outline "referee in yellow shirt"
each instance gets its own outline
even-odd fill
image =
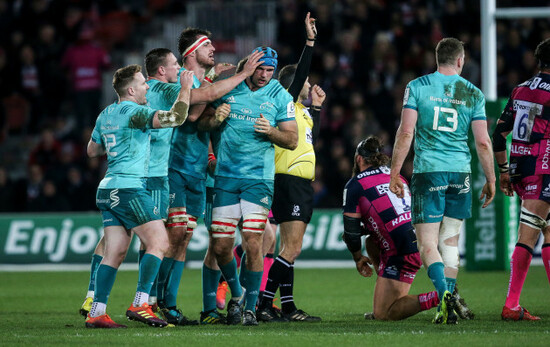
[[[279,254],[270,269],[267,282],[257,315],[258,320],[266,322],[295,321],[321,321],[320,317],[311,316],[295,306],[293,296],[294,262],[301,251],[303,237],[312,215],[313,195],[313,189],[310,183],[314,180],[315,168],[315,156],[313,144],[319,132],[320,110],[326,96],[323,90],[317,85],[311,87],[308,81],[308,77],[316,34],[315,21],[308,12],[305,21],[307,38],[305,46],[298,64],[285,66],[279,73],[279,81],[289,92],[294,97],[296,121],[298,126],[298,147],[294,150],[288,150],[275,146],[275,163],[276,169],[272,210],[275,221],[280,224],[281,248]],[[273,309],[273,299],[278,288],[280,290],[281,306],[281,314]],[[311,89],[312,104],[310,108],[305,107],[302,103],[309,95]]]

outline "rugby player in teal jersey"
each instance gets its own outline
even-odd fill
[[[201,195],[195,199],[190,199],[188,205],[191,209],[187,216],[187,225],[174,225],[174,212],[168,222],[170,246],[169,251],[162,263],[159,275],[159,305],[166,320],[170,323],[180,325],[196,324],[195,320],[188,320],[177,307],[176,301],[183,270],[187,245],[195,227],[197,218],[202,216],[204,208],[201,204],[204,200],[204,189],[200,190],[201,181],[193,178],[200,169],[205,173],[208,162],[208,150],[203,152],[203,136],[198,132],[193,122],[196,118],[191,109],[188,121],[183,125],[175,130],[174,138],[171,142],[172,132],[162,143],[157,153],[152,152],[151,156],[158,155],[162,160],[154,159],[157,166],[156,170],[162,170],[163,175],[168,176],[170,146],[173,147],[170,163],[178,163],[171,167],[170,175],[172,184],[171,193],[175,203],[182,200],[181,196],[187,197],[189,189]],[[146,60],[146,66],[148,58],[151,62],[148,72],[151,76],[148,82],[151,87],[148,92],[148,100],[153,108],[164,109],[173,100],[179,89],[178,85],[169,82],[174,82],[177,77],[177,73],[172,73],[175,67],[180,68],[176,58],[168,49],[157,49],[148,53]],[[190,100],[191,105],[199,104],[213,101],[229,91],[254,72],[256,66],[260,64],[258,60],[261,55],[257,54],[241,72],[231,77],[209,85],[204,88],[192,88]],[[229,107],[221,107],[219,112],[226,111],[226,117],[229,111]],[[173,79],[168,80],[163,76],[170,70],[170,75]],[[182,181],[186,183],[181,191],[179,185]],[[174,166],[183,168],[175,173]],[[194,86],[198,85],[198,80],[195,75]],[[159,58],[164,59],[162,65]]]
[[[107,154],[108,167],[105,177],[99,184],[96,203],[102,214],[105,239],[104,256],[97,270],[94,298],[91,308],[86,320],[86,326],[92,328],[120,328],[125,326],[113,322],[106,313],[107,301],[115,279],[117,270],[124,258],[131,240],[131,229],[135,232],[145,245],[147,250],[140,263],[138,284],[134,300],[126,312],[127,317],[153,326],[162,327],[166,326],[167,322],[155,316],[148,303],[149,294],[168,244],[168,239],[160,213],[155,207],[151,194],[146,189],[145,179],[149,163],[150,129],[175,127],[183,124],[188,115],[190,92],[194,74],[188,71],[181,74],[181,90],[169,111],[158,111],[146,106],[146,93],[149,88],[142,73],[140,65],[130,65],[116,71],[113,80],[113,86],[119,97],[119,101],[109,106],[99,115],[87,149],[88,156],[95,157]]]
[[[484,200],[483,209],[490,204],[495,194],[495,178],[492,145],[487,129],[485,110],[485,98],[482,92],[471,83],[460,76],[465,60],[463,42],[453,38],[444,38],[437,44],[436,51],[437,71],[411,81],[405,91],[400,127],[397,131],[392,160],[390,189],[401,199],[404,195],[404,186],[399,176],[404,161],[409,151],[413,137],[415,138],[415,153],[411,185],[412,197],[412,221],[416,230],[421,258],[438,293],[441,303],[433,323],[456,323],[456,298],[452,295],[456,281],[459,265],[458,241],[460,228],[464,218],[471,218],[471,201],[470,152],[468,146],[468,131],[471,126],[473,132],[477,154],[486,177],[480,200]]]
[[[294,105],[292,97],[277,81],[272,78],[277,65],[277,53],[269,47],[259,47],[252,52],[262,51],[266,54],[260,59],[264,63],[256,69],[255,73],[222,98],[213,103],[214,107],[224,103],[231,105],[231,113],[222,123],[212,115],[213,109],[206,110],[210,115],[201,119],[199,127],[220,126],[214,135],[213,144],[217,159],[215,178],[212,225],[212,249],[222,273],[230,288],[232,297],[227,308],[227,320],[229,324],[241,323],[241,313],[243,325],[257,325],[255,307],[261,281],[263,267],[262,240],[269,209],[272,201],[274,173],[274,144],[284,148],[293,149],[297,146],[297,126],[294,117]],[[244,293],[237,275],[236,262],[232,251],[236,227],[242,216],[242,231],[246,255],[246,264],[242,264]],[[243,298],[246,303],[242,314]]]

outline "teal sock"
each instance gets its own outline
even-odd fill
[[[155,297],[157,297],[158,290],[157,292],[158,284],[158,273],[153,283],[152,288],[151,286],[150,296]]]
[[[232,297],[238,297],[242,296],[242,288],[238,277],[237,276],[237,265],[234,256],[233,259],[228,263],[224,265],[219,265],[221,272],[226,280],[231,290]]]
[[[138,283],[136,291],[145,293],[149,294],[154,281],[158,273],[161,262],[161,259],[151,254],[146,253],[143,257],[141,262],[139,266],[139,272]]]
[[[173,258],[164,257],[161,264],[158,274],[157,285],[157,298],[158,302],[164,301],[164,296],[166,285],[168,282],[168,278],[170,274],[174,260]]]
[[[247,273],[246,264],[246,253],[243,253],[241,257],[240,269],[239,276],[239,280],[242,287],[246,289],[247,287],[247,276],[245,276],[246,271]]]
[[[456,283],[456,279],[454,278],[450,278],[446,277],[445,279],[447,284],[447,289],[451,294],[452,292],[453,294]]]
[[[117,269],[107,265],[102,264],[98,266],[96,274],[95,283],[94,301],[102,303],[107,304],[108,299],[116,278]]]
[[[444,292],[447,290],[447,285],[445,280],[444,269],[444,264],[441,262],[437,262],[432,264],[428,267],[428,275],[434,285],[439,297],[440,301],[442,301]]]
[[[212,269],[203,264],[202,271],[202,278],[203,308],[203,312],[207,312],[216,309],[216,296],[219,280],[221,276],[221,271]]]
[[[241,274],[244,270],[245,282],[247,283],[245,310],[250,310],[255,312],[256,305],[259,293],[263,272],[263,271],[256,272],[248,270],[245,263],[241,263]]]
[[[103,258],[102,256],[95,254],[93,254],[91,264],[90,279],[89,284],[88,291],[95,291],[96,274],[99,266]]]
[[[184,269],[185,263],[184,261],[180,261],[174,260],[173,264],[172,269],[168,283],[166,285],[164,296],[164,300],[167,307],[177,307],[177,295],[179,290],[179,286],[181,281],[183,269]]]
[[[157,275],[153,284],[150,292],[150,296],[156,297],[157,295],[158,277],[158,275]],[[138,253],[138,264],[140,264],[144,255],[146,251],[142,249],[140,249]]]
[[[138,253],[138,264],[142,262],[141,261],[146,251],[145,250],[141,250],[141,248]]]

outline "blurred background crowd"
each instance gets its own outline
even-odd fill
[[[390,155],[399,120],[404,88],[411,79],[435,71],[434,47],[441,38],[453,35],[466,43],[466,64],[462,75],[481,88],[481,65],[480,10],[478,0],[309,0],[258,1],[100,0],[0,0],[0,212],[45,211],[95,211],[95,190],[105,171],[105,160],[86,158],[86,147],[97,116],[102,108],[116,100],[111,84],[112,73],[118,68],[131,63],[141,63],[147,50],[158,47],[175,48],[178,33],[187,26],[198,26],[211,31],[218,62],[235,63],[259,44],[270,45],[279,52],[279,67],[298,62],[305,41],[304,18],[309,10],[317,20],[318,35],[310,76],[310,84],[319,84],[329,95],[322,110],[321,135],[316,147],[317,157],[316,179],[314,183],[316,207],[341,207],[342,188],[350,177],[355,147],[360,140],[371,134],[381,137],[386,143],[385,152]],[[531,77],[537,70],[534,49],[541,40],[550,37],[550,19],[521,19],[517,20],[499,20],[497,25],[498,73],[498,97],[506,97],[517,84]],[[549,1],[524,0],[520,1],[497,1],[497,7],[534,6],[549,6]],[[410,162],[404,174],[411,174]]]

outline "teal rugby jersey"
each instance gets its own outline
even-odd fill
[[[92,135],[92,141],[103,145],[106,150],[108,166],[105,178],[99,183],[99,188],[111,189],[118,188],[138,188],[143,187],[143,178],[146,177],[150,151],[150,133],[151,119],[157,111],[145,106],[139,105],[131,101],[124,101],[120,103],[113,103],[102,111],[98,117]]]
[[[209,133],[197,129],[197,122],[186,121],[185,123],[175,129],[172,138],[172,146],[169,163],[170,168],[197,178],[206,179],[206,171],[208,160]],[[195,75],[194,78],[193,89],[198,88],[202,85]],[[182,67],[180,72],[186,69]],[[179,82],[179,73],[178,75],[178,84]]]
[[[277,80],[272,79],[267,85],[255,91],[251,91],[244,81],[231,91],[212,104],[216,107],[223,103],[228,103],[232,108],[230,114],[222,124],[213,137],[214,151],[217,155],[216,176],[239,178],[262,179],[273,180],[275,171],[274,160],[274,146],[265,134],[255,132],[254,125],[257,118],[262,114],[273,126],[286,121],[294,121],[295,117],[293,98],[280,84]]]
[[[407,86],[404,96],[403,107],[414,109],[419,113],[415,131],[415,156],[413,166],[413,173],[434,172],[470,172],[470,161],[471,157],[467,141],[469,129],[473,120],[486,120],[485,109],[485,98],[482,92],[470,82],[458,75],[447,76],[437,72],[412,80]]]
[[[146,177],[156,177],[167,176],[168,172],[168,164],[173,128],[168,128],[164,129],[151,129],[151,136],[149,170]],[[173,83],[166,83],[155,79],[151,79],[147,81],[149,88],[146,95],[148,106],[154,109],[167,111],[171,109],[181,89],[181,85]]]

